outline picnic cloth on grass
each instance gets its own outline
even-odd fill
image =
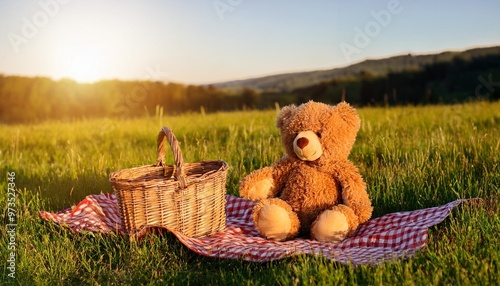
[[[371,220],[362,224],[354,234],[340,243],[326,243],[308,239],[298,239],[282,242],[271,241],[261,237],[253,224],[251,212],[255,202],[231,195],[226,195],[226,203],[227,226],[225,230],[209,237],[195,238],[190,238],[177,231],[171,231],[186,247],[201,255],[212,257],[236,259],[258,262],[262,262],[279,259],[300,254],[310,254],[321,255],[329,259],[346,264],[350,263],[355,265],[366,264],[375,264],[413,256],[415,252],[421,249],[425,246],[428,228],[443,221],[450,213],[452,209],[466,200],[457,200],[441,206],[406,212],[391,213]],[[82,231],[101,232],[105,233],[116,232],[126,234],[120,218],[117,200],[115,194],[101,194],[88,196],[76,206],[54,213],[39,211],[40,218],[66,226],[77,232]]]

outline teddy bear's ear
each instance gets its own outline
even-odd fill
[[[278,115],[276,123],[276,125],[281,131],[281,129],[289,117],[293,114],[297,107],[295,105],[291,104],[292,105],[285,106],[281,109]]]
[[[335,106],[335,110],[339,113],[340,117],[348,124],[353,126],[357,129],[359,129],[360,125],[360,119],[358,114],[355,108],[351,107],[348,103],[344,102],[342,102]]]

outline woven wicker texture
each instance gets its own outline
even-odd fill
[[[189,237],[200,237],[214,234],[224,229],[226,224],[225,208],[226,178],[228,166],[224,161],[205,161],[194,163],[184,163],[181,150],[174,134],[169,128],[165,127],[159,133],[157,143],[157,164],[121,170],[110,174],[110,181],[118,200],[120,214],[124,225],[128,233],[133,236],[142,234],[148,227],[159,227],[180,232]],[[174,157],[175,165],[165,165],[165,143],[166,139],[169,143]]]

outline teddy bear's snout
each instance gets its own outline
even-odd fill
[[[299,159],[306,161],[313,161],[318,159],[323,153],[321,144],[318,136],[314,132],[310,131],[305,131],[298,133],[293,142],[293,148],[295,153]]]

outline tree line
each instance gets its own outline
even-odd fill
[[[92,118],[99,117],[126,118],[150,115],[154,115],[157,107],[162,107],[164,113],[173,114],[203,110],[207,112],[245,108],[258,95],[253,91],[247,88],[237,93],[229,92],[209,86],[186,85],[177,83],[167,83],[161,82],[108,80],[90,84],[81,84],[69,79],[64,79],[57,81],[44,77],[32,77],[8,76],[0,75],[0,123],[34,122],[48,120]]]
[[[263,93],[261,98],[276,100],[288,97],[288,101],[300,103],[310,100],[314,100],[329,103],[336,103],[342,100],[361,106],[372,105],[383,105],[387,106],[398,105],[441,104],[450,104],[473,100],[500,100],[500,55],[490,55],[467,60],[462,57],[455,57],[451,61],[439,62],[417,69],[398,72],[390,72],[385,75],[376,75],[362,70],[356,77],[347,77],[324,82],[306,87],[295,89],[289,92],[275,92]]]
[[[162,107],[165,114],[176,114],[186,112],[210,112],[236,110],[273,108],[277,102],[281,106],[292,103],[297,104],[311,100],[334,104],[343,100],[359,106],[372,105],[391,105],[453,103],[466,101],[471,99],[490,100],[500,100],[500,55],[492,55],[469,60],[457,57],[451,61],[432,64],[417,70],[389,73],[383,76],[378,76],[362,71],[358,76],[337,79],[285,92],[258,92],[248,88],[232,91],[212,86],[190,85],[160,82],[107,80],[91,84],[81,84],[69,79],[64,79],[56,81],[45,77],[25,77],[0,75],[0,123],[36,122],[46,120],[75,119],[101,117],[126,118],[155,114],[157,108]]]

